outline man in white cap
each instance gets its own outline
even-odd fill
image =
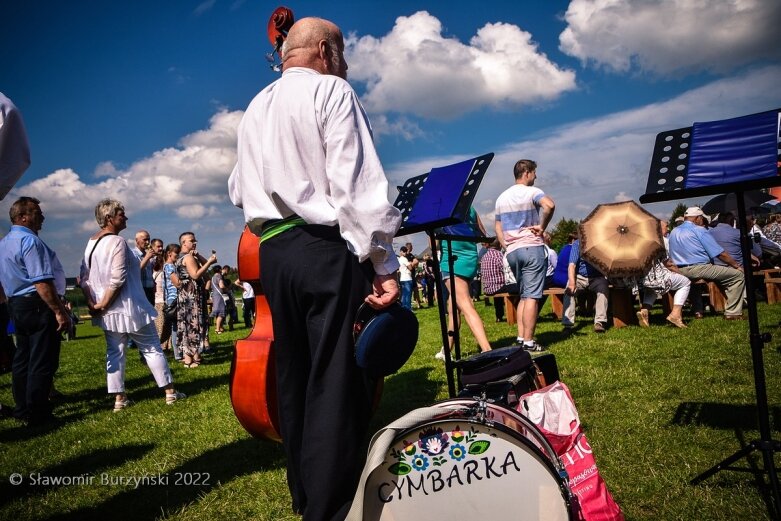
[[[678,267],[682,274],[693,280],[702,279],[715,282],[724,289],[726,296],[724,319],[731,320],[738,320],[743,319],[742,310],[742,304],[745,280],[741,265],[717,243],[706,227],[702,226],[704,219],[704,212],[698,207],[689,207],[684,214],[684,223],[677,227],[670,233],[669,240],[670,258]],[[719,266],[714,264],[714,259],[720,259],[727,266]]]

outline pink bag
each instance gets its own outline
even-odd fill
[[[578,413],[570,392],[566,385],[558,381],[550,385],[522,396],[517,408],[519,412],[527,417],[536,424],[559,456],[569,475],[569,485],[578,503],[576,510],[580,521],[623,521],[624,518],[620,508],[610,494],[604,481],[600,475],[590,446],[586,437],[582,431]]]

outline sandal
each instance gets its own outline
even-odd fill
[[[166,394],[165,401],[166,405],[172,405],[178,400],[180,400],[186,398],[186,394],[179,392],[173,392],[175,393]]]
[[[679,328],[687,328],[686,324],[681,320],[683,319],[676,317],[671,316],[673,315],[668,315],[666,318],[667,321]]]
[[[131,400],[127,398],[125,398],[125,399],[117,401],[116,400],[114,404],[113,411],[114,413],[118,412],[128,407],[132,404]]]

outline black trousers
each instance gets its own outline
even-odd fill
[[[353,325],[356,311],[370,291],[374,273],[370,263],[359,263],[340,236],[336,227],[306,225],[293,228],[263,243],[261,250],[261,281],[270,306],[273,321],[280,427],[287,459],[287,478],[295,511],[303,514],[304,521],[343,520],[355,493],[365,458],[371,407],[376,383],[357,367],[354,356]]]
[[[253,297],[248,299],[243,298],[243,318],[246,328],[252,328],[252,321],[255,310],[255,298]]]
[[[28,419],[30,424],[42,423],[51,418],[51,409],[49,398],[53,378],[58,366],[61,340],[61,336],[57,331],[57,322],[54,314],[36,292],[28,297],[13,297],[8,300],[16,331],[17,344],[12,366],[12,387],[15,403],[14,416],[20,419]]]

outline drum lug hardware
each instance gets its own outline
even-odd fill
[[[481,395],[477,401],[476,408],[476,416],[478,421],[482,423],[487,424],[491,423],[487,418],[488,403],[493,402],[487,398],[485,389],[482,390]]]

